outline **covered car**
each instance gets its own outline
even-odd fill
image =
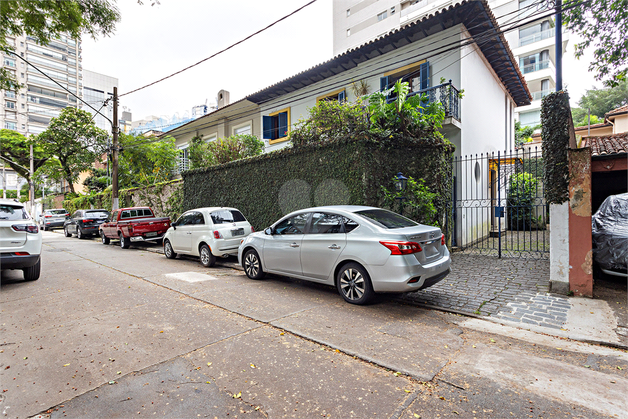
[[[605,273],[620,276],[626,276],[628,261],[628,193],[608,196],[598,210],[592,217],[592,228],[593,252],[594,260]]]

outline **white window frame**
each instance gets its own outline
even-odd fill
[[[248,127],[249,129],[249,135],[253,135],[253,122],[254,121],[250,120],[243,123],[236,125],[235,124],[232,128],[232,135],[238,135],[237,132],[240,129]]]

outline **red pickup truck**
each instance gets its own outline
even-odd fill
[[[112,211],[105,222],[99,226],[99,231],[103,244],[109,244],[111,239],[120,240],[120,246],[125,249],[129,247],[131,242],[142,241],[156,241],[161,240],[163,236],[170,226],[170,220],[168,217],[156,218],[152,210],[148,207],[133,207],[129,208],[124,208]]]

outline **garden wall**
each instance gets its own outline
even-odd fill
[[[183,172],[183,210],[211,206],[227,206],[239,208],[257,231],[263,229],[291,211],[313,206],[346,204],[379,206],[382,200],[381,186],[392,187],[392,178],[400,170],[405,176],[424,179],[429,190],[438,194],[435,204],[441,225],[445,224],[447,208],[451,201],[451,183],[453,145],[428,145],[416,139],[396,139],[379,140],[337,141],[284,149],[259,156],[207,168]]]

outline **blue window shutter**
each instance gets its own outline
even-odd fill
[[[263,139],[273,139],[272,136],[272,120],[270,116],[263,116]]]
[[[387,76],[380,78],[380,91],[384,91],[384,90],[388,89],[389,77],[390,76]]]
[[[279,131],[277,137],[278,138],[286,137],[288,128],[287,112],[283,112],[279,114],[278,113],[279,127]]]
[[[420,65],[420,70],[421,90],[428,89],[430,86],[429,61],[424,63]]]
[[[344,90],[338,94],[338,102],[340,102],[341,103],[345,101],[346,96],[346,92]]]

